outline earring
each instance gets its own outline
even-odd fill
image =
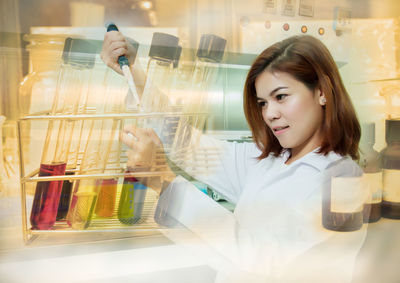
[[[322,97],[320,101],[321,105],[325,105],[326,103],[327,102],[325,97]]]

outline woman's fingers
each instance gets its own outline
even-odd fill
[[[136,137],[129,133],[121,133],[120,138],[120,140],[130,148],[136,150],[138,150],[139,149],[138,140]]]
[[[120,32],[116,31],[111,31],[106,33],[105,34],[102,49],[100,56],[107,66],[111,68],[118,73],[123,74],[118,63],[118,57],[124,55],[128,56],[128,43],[125,38]]]
[[[161,147],[163,145],[162,142],[159,137],[153,129],[149,129],[149,131],[148,135],[152,141],[156,146]]]

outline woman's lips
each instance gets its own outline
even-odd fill
[[[282,134],[288,130],[289,126],[284,126],[286,127],[277,127],[273,129],[274,134],[277,136]]]

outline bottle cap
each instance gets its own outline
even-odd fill
[[[180,58],[182,50],[182,47],[180,46],[178,46],[176,50],[175,59],[174,57],[173,64],[173,68],[177,68],[179,63]]]
[[[82,39],[74,38],[67,38],[65,41],[63,54],[62,57],[64,64],[68,64],[74,66],[82,68],[86,68],[90,69],[93,68],[95,61],[95,57],[98,52],[99,41]]]
[[[199,58],[210,60],[215,62],[219,62],[221,61],[224,54],[224,52],[226,44],[226,40],[218,36],[211,34],[205,34],[201,37],[200,41],[196,56]]]
[[[375,123],[371,122],[373,123],[362,123],[361,126],[361,140],[366,144],[374,144],[375,142]]]
[[[178,46],[178,44],[179,38],[170,34],[155,32],[153,35],[152,41],[149,53],[149,55],[151,58],[170,61],[174,61],[176,57]]]
[[[385,137],[386,143],[396,142],[400,142],[400,119],[390,119],[386,120],[386,126],[385,124],[386,130]]]

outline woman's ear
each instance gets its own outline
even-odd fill
[[[324,95],[320,96],[319,101],[319,102],[321,106],[325,106],[327,101],[326,100],[325,96]]]
[[[321,89],[318,88],[317,90],[318,100],[319,98],[319,103],[321,106],[325,106],[327,101],[326,102],[326,98],[324,94],[321,90]]]

